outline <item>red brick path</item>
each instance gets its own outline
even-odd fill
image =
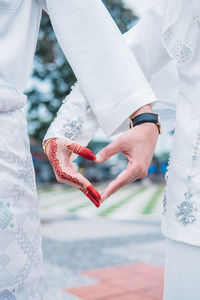
[[[143,264],[132,264],[128,265],[111,267],[84,272],[84,274],[91,277],[99,280],[99,283],[87,286],[77,287],[79,288],[66,289],[66,291],[74,295],[79,297],[84,300],[162,300],[163,296],[163,292],[164,272],[162,268],[155,266]]]

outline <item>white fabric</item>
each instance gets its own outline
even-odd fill
[[[199,98],[200,92],[200,19],[199,0],[178,0],[174,1],[164,0],[159,0],[142,18],[140,22],[131,30],[126,35],[126,39],[130,46],[141,68],[148,80],[152,82],[154,89],[158,91],[159,104],[162,111],[162,116],[168,125],[166,127],[170,130],[170,124],[176,125],[171,156],[169,171],[167,175],[168,179],[167,186],[163,201],[163,210],[164,216],[162,224],[162,231],[165,236],[175,240],[200,246],[200,202],[199,198],[200,192],[199,186],[200,178],[200,106]],[[173,88],[168,83],[166,79],[162,83],[162,87],[157,88],[161,81],[155,78],[160,71],[168,65],[172,60],[176,67],[177,71],[170,67],[167,76],[174,78],[177,86],[174,90],[174,96],[170,99],[162,98],[169,94],[168,90]],[[171,34],[167,39],[163,39],[169,29]],[[177,112],[172,114],[171,109]]]
[[[42,300],[44,291],[43,281],[41,238],[40,221],[37,192],[35,181],[35,176],[31,154],[27,130],[27,124],[25,114],[25,108],[1,113],[0,114],[0,137],[1,141],[0,146],[0,299],[18,300],[23,299]]]
[[[4,112],[21,108],[25,106],[27,99],[27,97],[20,91],[19,91],[11,85],[8,84],[3,82],[1,83],[0,81],[0,112]]]
[[[174,84],[173,92],[169,93],[172,89],[171,82],[166,89],[166,79],[159,75],[161,74],[155,75],[171,60],[168,54],[161,44],[162,26],[164,24],[163,13],[167,6],[167,1],[159,1],[159,5],[157,5],[148,11],[142,18],[139,23],[126,33],[123,35],[126,42],[135,56],[142,70],[148,81],[150,81],[159,101],[159,102],[153,105],[154,111],[160,114],[162,123],[163,131],[169,131],[175,128],[175,115],[177,96],[177,89]],[[59,114],[54,122],[53,122],[44,139],[45,140],[52,137],[61,137],[60,132],[61,134],[60,128],[62,128],[65,123],[64,119],[67,118],[66,112],[69,104],[64,102],[60,109]],[[83,117],[86,128],[96,128],[97,119],[94,113],[88,120],[86,112],[83,108],[82,112],[77,112],[77,117]],[[88,132],[83,132],[82,138],[82,142],[85,146],[92,138],[95,132],[86,131]],[[87,100],[81,89],[79,84],[76,89],[77,93],[79,93],[79,104],[81,108],[83,102],[87,103]],[[113,134],[121,133],[129,128],[129,123],[128,120],[122,124]],[[73,92],[70,96],[71,102],[77,102],[77,96],[73,97]],[[132,101],[139,99],[143,99],[144,94],[142,95],[136,95],[136,99],[132,97]],[[121,113],[121,112],[117,115],[117,121]],[[175,75],[170,77],[174,79]],[[164,88],[160,87],[164,84]],[[113,121],[115,119],[113,115]]]
[[[179,97],[175,103],[176,107],[176,127],[171,156],[166,193],[163,200],[163,210],[164,216],[162,224],[162,230],[164,235],[172,239],[196,245],[200,245],[200,202],[198,197],[200,193],[199,186],[200,174],[199,170],[200,166],[199,161],[199,145],[200,139],[199,135],[200,121],[199,97],[200,89],[200,75],[199,71],[200,65],[200,31],[199,20],[200,12],[197,8],[200,0],[168,1],[164,0],[157,3],[142,19],[140,24],[138,24],[139,31],[133,29],[132,42],[132,48],[137,59],[143,70],[147,70],[146,75],[150,79],[156,70],[155,65],[161,66],[167,63],[171,58],[176,64],[179,80]],[[180,57],[187,56],[184,45],[189,45],[193,45],[190,58],[186,61],[180,60]],[[163,40],[163,35],[168,27],[172,29],[171,36],[166,44]],[[191,43],[191,28],[194,28],[194,24],[198,24],[198,35],[195,31],[194,43]],[[175,49],[176,45],[180,45],[180,40],[184,42],[183,47],[177,49],[178,59],[170,49]],[[166,84],[163,88],[163,95],[170,87]],[[188,13],[189,22],[186,22],[185,17]],[[175,14],[168,14],[173,11]],[[151,38],[151,43],[147,44]],[[137,45],[137,54],[135,50]],[[173,23],[173,31],[171,26]],[[184,27],[187,23],[187,28]]]
[[[166,6],[166,2],[160,1],[158,7],[156,6],[148,12],[144,16],[139,23],[124,35],[124,38],[126,42],[135,56],[144,74],[149,81],[153,80],[153,86],[160,102],[154,107],[155,112],[160,113],[164,132],[165,131],[173,130],[174,126],[176,104],[174,104],[175,97],[168,99],[165,92],[165,99],[161,98],[163,95],[163,89],[159,90],[156,88],[161,86],[161,80],[162,76],[158,76],[159,85],[153,76],[169,62],[170,58],[166,51],[161,44],[160,37],[162,33],[162,27],[158,28],[157,24],[163,24],[163,12]],[[44,139],[45,140],[51,137],[60,137],[61,129],[65,123],[63,120],[67,118],[65,106],[69,107],[69,103],[64,103],[61,107],[55,122],[53,122]],[[84,120],[85,125],[88,128],[96,128],[96,124],[97,120],[94,113],[88,120],[85,109],[81,113],[77,111],[77,118],[81,116]],[[82,142],[85,146],[92,138],[95,132],[86,131],[88,132],[83,132],[82,138]],[[83,102],[87,103],[86,97],[82,91],[79,84],[76,89],[79,94],[79,103],[81,108]],[[128,120],[122,124],[113,134],[121,133],[129,128],[129,123]],[[132,99],[133,103],[139,99],[143,101],[144,94],[136,94]],[[121,110],[116,117],[109,111],[112,116],[112,122],[119,119],[121,112]],[[73,93],[70,97],[71,104],[74,100],[77,104],[77,96],[74,98]],[[126,106],[125,101],[122,106]],[[148,95],[145,96],[148,100]],[[105,124],[108,126],[107,121]],[[151,51],[153,47],[154,51]],[[166,93],[166,88],[164,90]],[[154,35],[154,38],[151,36]]]
[[[38,4],[35,0],[0,0],[0,70],[0,78],[1,80],[9,83],[19,90],[23,91],[25,87],[31,71],[39,27],[41,14],[42,11]]]
[[[200,300],[200,287],[199,289],[200,281],[200,247],[186,244],[187,243],[177,242],[169,239],[167,242],[165,264],[165,269],[164,292],[164,300],[179,300],[177,299],[186,300]]]
[[[74,140],[81,145],[87,146],[88,144],[94,136],[96,132],[98,127],[98,123],[96,118],[94,114],[84,96],[80,93],[80,89],[78,85],[72,88],[72,91],[69,96],[67,96],[63,102],[63,104],[58,112],[56,117],[49,128],[44,138],[44,141],[53,138],[61,138],[66,137],[70,138]],[[68,134],[72,132],[75,130],[75,135],[77,131],[77,136],[74,138]],[[80,122],[80,128],[76,129],[76,121]],[[78,156],[73,154],[71,159],[74,159]]]
[[[193,57],[198,43],[199,35],[200,11],[200,2],[197,0],[189,0],[191,1],[183,0],[170,0],[165,14],[165,20],[163,30],[162,38],[162,42],[171,57],[176,61],[177,65],[181,66],[185,66],[191,61]]]
[[[117,27],[103,4],[101,0],[85,0],[83,5],[83,0],[56,0],[37,0],[0,0],[0,47],[1,51],[0,60],[0,80],[11,85],[21,91],[25,88],[31,69],[38,33],[42,9],[47,10],[54,28],[57,38],[75,73],[80,82],[81,88],[104,131],[108,135],[115,131],[122,123],[126,121],[129,115],[145,104],[154,102],[156,99],[128,46],[124,42],[122,37]]]

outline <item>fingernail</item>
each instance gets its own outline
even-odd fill
[[[94,204],[97,208],[101,205],[100,204],[92,195],[88,193],[87,196]]]
[[[96,160],[96,155],[90,150],[86,148],[83,148],[79,151],[79,155],[89,160],[93,160],[92,161]]]
[[[101,161],[102,160],[102,156],[99,152],[96,156],[96,161]]]
[[[99,201],[101,197],[100,196],[100,195],[96,189],[91,185],[90,184],[87,188],[87,191],[98,201]]]

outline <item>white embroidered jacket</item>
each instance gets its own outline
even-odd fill
[[[169,171],[166,176],[167,180],[167,186],[163,201],[163,217],[162,230],[164,235],[172,239],[200,246],[200,189],[199,185],[200,179],[200,104],[199,100],[200,88],[200,0],[158,0],[155,5],[144,15],[138,24],[125,35],[125,39],[146,77],[153,85],[159,101],[154,107],[158,106],[161,113],[163,126],[169,129],[175,127],[174,139],[170,162]],[[96,116],[96,110],[88,111],[89,104],[86,95],[82,91],[81,86],[77,85],[61,108],[57,117],[51,126],[45,138],[62,136],[76,133],[75,139],[83,144],[87,144],[94,134],[98,124],[106,131]],[[71,105],[75,107],[72,119],[82,118],[82,135],[76,127],[76,122],[70,125],[69,121],[65,114]],[[170,74],[165,75],[163,82],[160,76],[161,69],[169,70]],[[176,70],[167,66],[172,62],[176,66]],[[178,81],[174,74],[178,72]],[[176,109],[176,115],[171,111]],[[175,78],[175,84],[171,78]],[[120,127],[118,131],[124,129]],[[98,90],[96,94],[98,99]],[[112,111],[110,114],[112,120]]]
[[[154,102],[156,98],[143,74],[140,69],[129,47],[124,41],[120,32],[103,4],[101,0],[29,0],[0,0],[0,81],[2,84],[0,87],[0,111],[8,110],[22,106],[26,100],[23,95],[23,92],[30,74],[38,33],[42,9],[45,9],[48,13],[58,40],[74,71],[81,87],[82,92],[86,98],[101,126],[107,134],[113,133],[120,125],[126,121],[130,113],[135,111],[145,104]],[[67,112],[65,118],[70,118],[70,112]]]

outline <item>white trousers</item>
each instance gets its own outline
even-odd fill
[[[0,299],[19,300],[39,300],[43,299],[43,279],[41,242],[40,221],[34,171],[30,152],[29,141],[27,133],[27,124],[24,109],[19,109],[7,112],[0,112]]]
[[[165,271],[164,294],[164,300],[200,300],[200,247],[180,242],[178,242],[168,239],[167,243],[168,243],[167,247],[165,265]]]

